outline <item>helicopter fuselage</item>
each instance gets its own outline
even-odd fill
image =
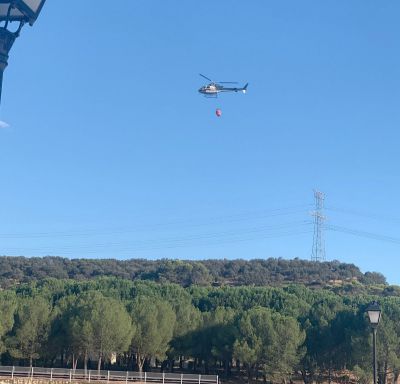
[[[200,93],[206,96],[216,96],[219,94],[217,93],[226,92],[237,92],[242,91],[240,92],[246,93],[247,87],[248,84],[241,88],[233,87],[224,87],[223,85],[216,83],[211,83],[201,87],[198,91]]]
[[[202,86],[198,91],[203,94],[206,95],[215,95],[220,92],[221,92],[221,88],[220,90],[217,85],[213,84],[207,84],[209,85]]]

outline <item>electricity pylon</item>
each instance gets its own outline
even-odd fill
[[[311,259],[313,261],[325,261],[326,254],[325,253],[325,244],[323,235],[324,223],[326,218],[323,214],[324,202],[325,196],[322,192],[314,190],[315,206],[315,210],[311,213],[314,218],[314,229],[312,250]]]

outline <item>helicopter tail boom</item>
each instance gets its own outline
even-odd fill
[[[219,91],[224,92],[240,92],[246,93],[248,85],[248,83],[247,83],[243,86],[245,87],[239,88],[235,87],[233,88],[223,87],[219,89]]]

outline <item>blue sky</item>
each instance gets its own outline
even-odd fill
[[[0,130],[1,219],[0,223],[1,253],[7,255],[118,258],[180,258],[184,259],[294,257],[310,259],[312,240],[311,216],[314,188],[325,192],[327,224],[357,231],[355,235],[334,231],[325,231],[327,259],[357,264],[363,271],[382,271],[390,283],[399,284],[400,214],[399,150],[400,103],[399,1],[241,1],[223,0],[181,1],[123,0],[112,8],[109,1],[73,0],[66,2],[48,0],[35,26],[25,27],[12,49],[4,78],[0,118],[11,126]],[[204,82],[199,72],[218,80],[249,82],[248,94],[227,94],[213,101],[196,93]],[[215,117],[215,108],[222,108],[222,118]],[[366,232],[378,235],[374,240]]]

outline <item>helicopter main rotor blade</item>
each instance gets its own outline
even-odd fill
[[[216,83],[223,84],[238,84],[238,82],[229,82],[223,81],[225,82],[218,82]]]
[[[201,74],[199,74],[199,75],[208,80],[211,82],[212,82],[214,81],[209,78]]]

